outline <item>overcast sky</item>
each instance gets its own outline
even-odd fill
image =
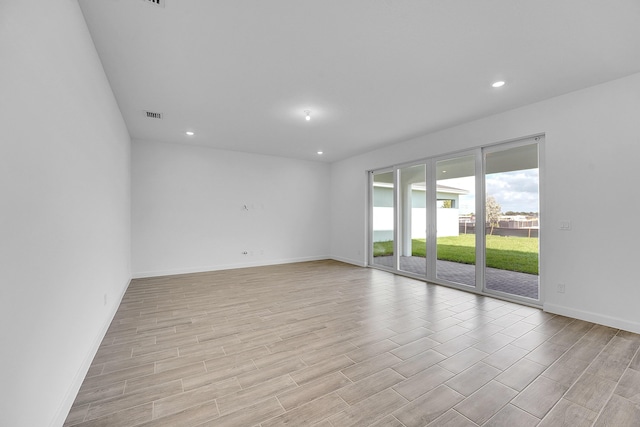
[[[508,211],[521,212],[539,212],[538,168],[528,170],[514,171],[487,175],[485,180],[486,182],[487,196],[493,196],[501,207],[503,213]],[[460,213],[475,213],[475,190],[473,177],[440,180],[439,184],[462,188],[468,190],[470,194],[460,196]]]

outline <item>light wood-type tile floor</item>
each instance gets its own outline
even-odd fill
[[[330,261],[313,262],[133,280],[98,351],[64,426],[223,426],[259,427],[316,425],[322,427],[371,426],[415,427],[420,426],[640,426],[640,335],[543,312],[539,310],[383,272]]]

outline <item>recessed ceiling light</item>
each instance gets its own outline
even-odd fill
[[[492,84],[492,87],[497,88],[501,87],[505,85],[505,82],[503,81],[497,81]]]
[[[194,136],[196,134],[192,131],[186,131],[186,133],[185,131],[186,135],[190,136]]]
[[[310,111],[311,110],[304,110],[305,115],[305,119],[306,121],[310,121],[311,120]]]
[[[322,155],[323,153],[323,151],[317,151],[318,156],[319,155]]]

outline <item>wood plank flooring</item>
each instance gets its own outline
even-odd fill
[[[540,310],[377,271],[332,261],[313,262],[133,280],[102,343],[64,426],[234,426],[261,427],[314,425],[321,427],[374,426],[640,426],[640,336],[595,324],[545,313]]]

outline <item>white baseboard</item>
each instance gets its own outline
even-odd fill
[[[133,273],[133,279],[176,275],[183,274],[198,273],[214,271],[235,269],[264,266],[284,264],[331,259],[329,256],[313,256],[311,257],[302,257],[264,261],[248,262],[232,264],[224,264],[196,267],[191,267],[174,269],[150,271],[138,272]]]
[[[360,260],[361,261],[341,257],[335,256],[331,256],[330,259],[337,261],[346,263],[354,265],[361,267],[366,267],[367,265],[364,261]]]
[[[548,303],[543,304],[543,310],[550,313],[557,314],[578,319],[611,327],[635,333],[640,333],[640,323],[627,320],[616,317],[576,309],[569,307]]]
[[[94,341],[82,364],[77,371],[69,388],[55,417],[50,426],[55,427],[63,426],[66,419],[81,386],[95,356],[118,309],[131,281],[131,279],[123,289],[117,300],[112,303],[110,307],[110,312],[106,319],[100,331]]]

